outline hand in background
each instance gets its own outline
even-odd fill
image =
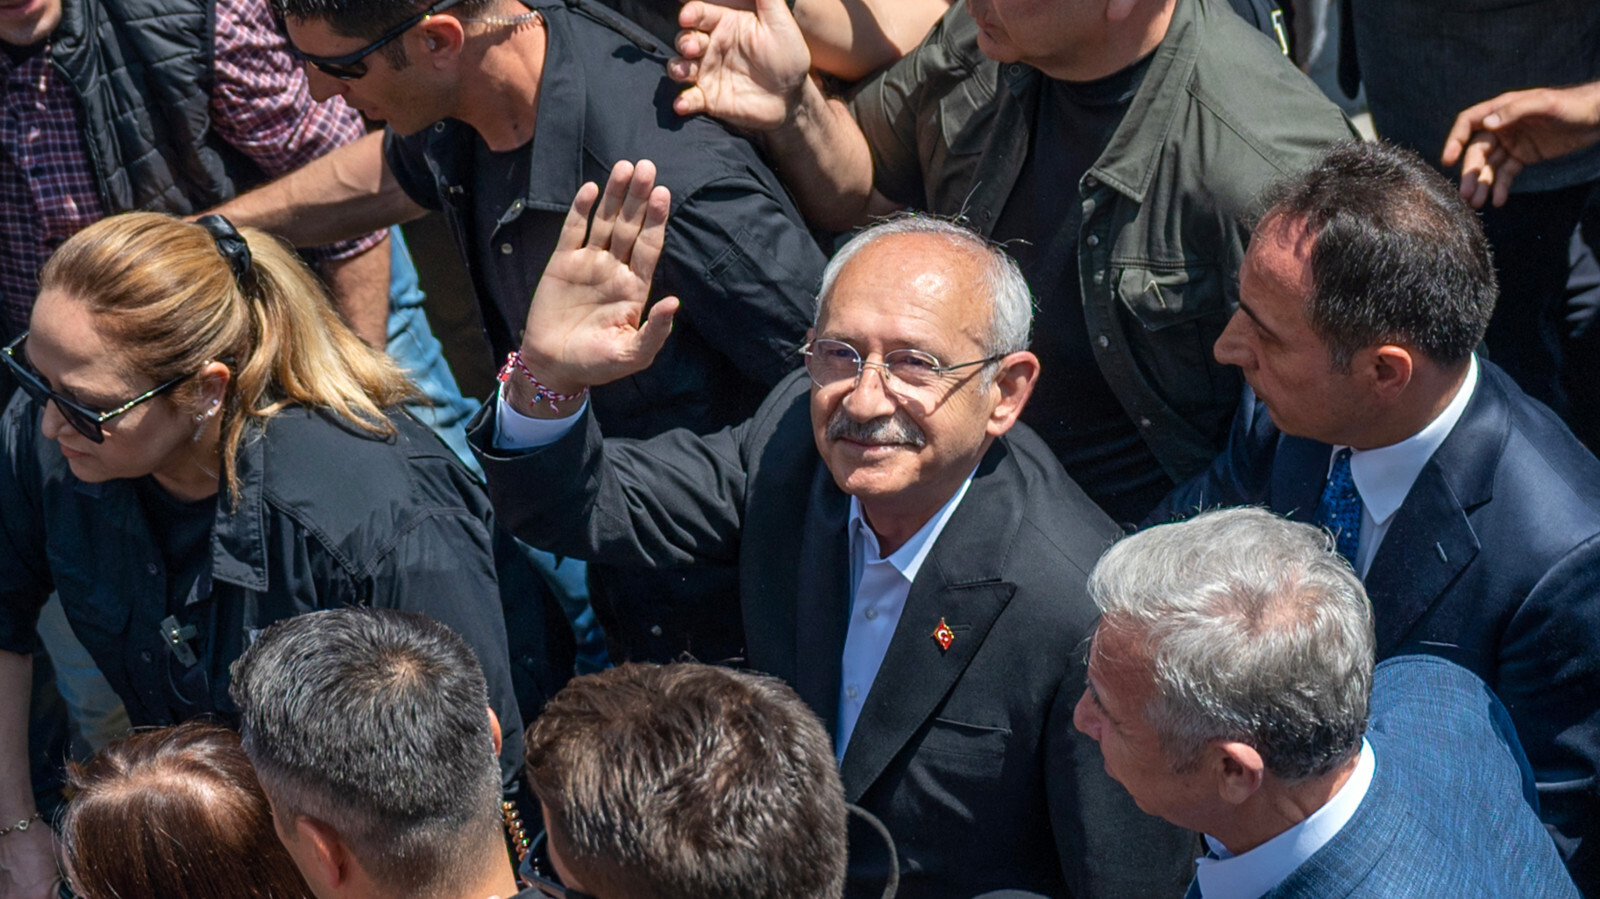
[[[1567,88],[1541,88],[1506,93],[1463,110],[1457,117],[1448,136],[1440,161],[1448,167],[1461,160],[1461,195],[1477,209],[1490,199],[1497,208],[1506,202],[1514,179],[1527,165],[1562,156],[1600,142],[1600,82]]]
[[[770,131],[784,124],[796,108],[811,66],[811,55],[797,22],[784,0],[754,0],[753,9],[722,6],[699,0],[692,0],[680,10],[679,23],[682,28],[676,43],[679,55],[668,62],[667,73],[673,80],[688,85],[674,102],[674,110],[682,115],[705,113],[735,127],[753,131]]]

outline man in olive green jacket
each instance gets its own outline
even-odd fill
[[[1205,468],[1220,449],[1241,388],[1237,372],[1215,363],[1210,349],[1237,304],[1237,273],[1248,234],[1242,219],[1256,191],[1281,175],[1309,165],[1323,147],[1354,134],[1338,109],[1284,58],[1279,48],[1236,16],[1223,0],[1106,0],[1066,3],[1035,0],[977,0],[955,4],[916,51],[858,89],[849,105],[826,97],[808,73],[809,56],[783,0],[759,0],[754,11],[733,10],[694,0],[686,5],[671,77],[690,85],[676,101],[679,113],[703,111],[763,135],[780,171],[812,225],[842,231],[898,206],[958,216],[1017,255],[1039,304],[1034,346],[1044,368],[1026,419],[1088,493],[1119,521],[1138,521],[1176,484]]]

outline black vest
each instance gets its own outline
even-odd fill
[[[62,20],[51,39],[51,61],[79,98],[85,143],[107,213],[144,209],[186,215],[232,198],[241,188],[266,180],[258,167],[212,132],[210,119],[215,11],[213,0],[63,0]]]

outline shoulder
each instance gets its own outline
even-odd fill
[[[455,458],[435,436],[400,409],[389,413],[397,432],[388,438],[368,433],[321,412],[297,407],[281,411],[258,433],[260,476],[264,501],[274,510],[316,534],[323,543],[339,547],[352,560],[386,550],[398,537],[428,519],[441,516],[489,521],[487,500]],[[252,447],[241,452],[241,459],[251,459]]]

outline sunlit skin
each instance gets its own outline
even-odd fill
[[[444,117],[451,102],[447,87],[434,78],[427,62],[425,30],[420,25],[409,30],[393,43],[405,46],[410,64],[398,69],[392,66],[387,48],[368,54],[362,61],[368,72],[359,79],[341,80],[324,73],[314,65],[304,65],[311,96],[320,102],[337,95],[372,119],[385,122],[399,135],[415,133]],[[325,20],[290,18],[284,21],[290,42],[301,51],[314,56],[332,57],[356,51],[371,42],[367,39],[337,34]]]
[[[1151,52],[1166,34],[1174,4],[1169,0],[964,0],[979,28],[977,43],[981,53],[999,62],[1029,64],[1053,78],[1081,83],[1114,74]]]
[[[878,368],[867,367],[859,379],[811,389],[811,418],[817,447],[840,489],[857,497],[886,554],[893,551],[920,528],[957,491],[994,439],[1012,427],[1037,373],[1037,360],[1027,352],[1010,355],[1000,362],[1003,372],[1017,372],[1026,383],[1002,376],[986,390],[978,366],[951,373],[928,401],[897,396],[888,390]],[[824,306],[813,336],[847,342],[869,361],[881,361],[885,353],[902,348],[922,350],[948,365],[983,358],[990,313],[981,281],[983,258],[936,235],[907,234],[882,238],[858,252],[842,269]],[[924,434],[924,445],[875,445],[827,435],[828,420],[837,412],[859,422],[902,414]]]
[[[0,0],[0,42],[15,47],[26,47],[40,43],[52,34],[60,23],[62,11],[61,0]]]
[[[220,363],[210,363],[197,374],[204,384],[196,408],[181,407],[169,393],[160,395],[103,424],[104,442],[97,444],[75,431],[53,403],[46,404],[41,424],[42,436],[57,443],[75,477],[88,483],[153,476],[164,489],[180,499],[195,500],[216,494],[218,489],[220,417],[209,400],[222,397],[229,379],[228,367]],[[117,348],[85,303],[61,291],[45,290],[37,297],[24,347],[29,364],[57,391],[96,409],[112,409],[158,385],[148,377],[127,369]],[[206,416],[197,441],[197,414]]]

